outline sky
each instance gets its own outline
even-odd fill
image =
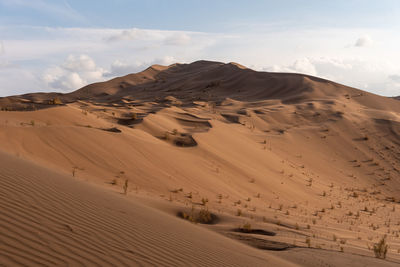
[[[224,62],[236,62],[258,71],[295,72],[317,76],[385,96],[400,96],[400,0],[338,0],[334,1],[306,0],[250,0],[246,1],[232,0],[109,0],[0,0],[0,96],[13,95],[41,91],[70,92],[90,83],[106,80],[142,70],[153,64],[189,63],[198,60],[210,60]]]

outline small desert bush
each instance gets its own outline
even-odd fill
[[[211,214],[211,212],[206,208],[202,208],[200,211],[196,212],[195,211],[193,207],[189,215],[185,212],[182,212],[178,213],[178,216],[193,223],[209,224],[214,222],[215,216],[216,215]]]
[[[311,241],[309,237],[306,237],[306,238],[305,242],[310,249],[311,246]]]
[[[376,258],[385,259],[388,249],[388,245],[386,243],[386,236],[384,236],[378,243],[374,244],[374,248],[373,246],[375,256]]]
[[[123,186],[124,194],[127,195],[128,191],[128,180],[125,180],[125,182]]]
[[[48,102],[50,103],[48,104],[53,105],[61,105],[62,103],[62,102],[59,97],[56,97]]]
[[[207,210],[209,209],[201,209],[198,214],[197,217],[197,222],[205,224],[207,224],[212,222],[212,214]]]

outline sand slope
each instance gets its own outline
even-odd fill
[[[21,265],[46,265],[50,266],[61,265],[134,266],[138,265],[189,266],[265,266],[269,264],[276,266],[290,266],[286,262],[186,222],[180,220],[148,207],[143,206],[118,194],[112,194],[97,187],[90,186],[1,152],[0,157],[0,262],[8,266]]]

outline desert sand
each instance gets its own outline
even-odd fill
[[[257,72],[236,63],[198,61],[190,64],[154,65],[142,72],[87,86],[68,94],[40,93],[0,98],[0,262],[6,266],[23,265],[102,265],[238,266],[398,266],[400,262],[400,100],[376,95],[319,78],[300,74]],[[388,246],[386,259],[375,258],[374,247],[384,236]],[[207,214],[208,224],[202,224],[197,214]]]

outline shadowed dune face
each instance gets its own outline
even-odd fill
[[[296,74],[258,72],[230,63],[200,61],[189,64],[175,64],[167,67],[153,66],[142,72],[87,86],[69,94],[33,94],[0,99],[0,150],[21,159],[3,157],[4,194],[11,196],[10,208],[15,201],[22,213],[24,205],[32,215],[34,208],[26,204],[32,200],[43,206],[35,223],[49,210],[61,217],[77,209],[75,228],[81,219],[87,211],[93,217],[93,230],[100,227],[116,255],[129,255],[126,261],[149,257],[147,250],[160,250],[150,239],[161,246],[171,239],[171,246],[188,243],[187,233],[192,231],[201,236],[211,230],[235,240],[217,241],[238,246],[237,241],[264,250],[295,250],[291,261],[301,264],[302,260],[299,254],[303,253],[308,266],[315,263],[351,265],[355,258],[360,266],[374,262],[373,245],[386,235],[389,246],[388,260],[380,262],[389,266],[400,261],[399,221],[400,185],[400,101],[379,96],[314,77]],[[60,193],[63,188],[47,186],[53,175],[43,171],[43,178],[13,172],[24,159],[57,172],[58,182],[66,186],[69,193]],[[198,227],[175,217],[184,210],[206,210],[218,217],[216,222],[197,232]],[[140,231],[128,228],[130,223],[137,228],[151,220],[160,221],[157,216],[162,216],[179,231],[176,239],[160,230],[172,227],[159,222],[149,224],[143,235],[144,249],[132,240]],[[102,243],[103,237],[81,235],[62,226],[63,218],[50,231],[70,231],[69,242],[77,247],[87,239],[93,240],[93,250],[103,253],[96,242]],[[176,248],[179,254],[171,254],[171,262],[184,265],[183,254],[196,247],[206,250],[209,245],[200,241],[189,248]],[[20,204],[15,198],[32,183],[44,194],[27,191],[32,197]],[[91,192],[91,188],[85,181],[96,185],[91,193],[70,197],[76,185],[83,184],[86,191]],[[156,201],[157,212],[133,202]],[[129,244],[134,252],[120,252],[122,242]],[[128,196],[122,196],[124,181],[129,181]],[[154,262],[159,264],[165,255],[160,252]],[[64,210],[53,203],[71,203],[71,208],[66,204]],[[44,246],[38,234],[31,239]],[[46,201],[45,196],[48,190],[54,201]],[[34,223],[21,236],[29,236]],[[187,262],[198,263],[194,254]],[[97,255],[82,256],[90,261]],[[18,176],[15,181],[19,186],[12,184],[13,175]],[[314,255],[302,252],[312,248]],[[268,252],[262,251],[261,257],[269,257]],[[219,251],[213,255],[225,255],[226,251]],[[243,255],[243,264],[251,262]],[[151,217],[134,217],[143,213]],[[97,210],[101,213],[95,215],[89,210]],[[343,261],[335,261],[344,253]],[[118,203],[114,208],[106,203]],[[155,236],[148,234],[153,227]],[[334,257],[324,259],[330,252]],[[108,196],[101,201],[103,192]],[[115,259],[107,258],[111,265]],[[120,216],[121,221],[111,219]]]
[[[243,101],[277,100],[283,103],[297,103],[319,98],[330,98],[338,100],[351,98],[356,101],[360,100],[365,105],[374,105],[382,108],[382,101],[376,99],[375,95],[315,77],[298,74],[257,72],[234,63],[223,64],[218,62],[204,61],[198,61],[190,64],[174,64],[167,67],[156,65],[136,74],[131,74],[104,82],[91,84],[71,93],[66,94],[46,93],[40,93],[4,98],[0,98],[0,107],[4,110],[28,110],[45,108],[57,105],[59,99],[63,103],[70,103],[79,100],[88,100],[108,105],[112,103],[116,105],[121,104],[123,99],[128,99],[155,101],[162,105],[170,103],[184,105],[192,105],[193,101],[211,101],[218,103],[228,98]],[[384,103],[399,111],[398,104],[385,100]],[[175,103],[171,99],[175,99]]]

